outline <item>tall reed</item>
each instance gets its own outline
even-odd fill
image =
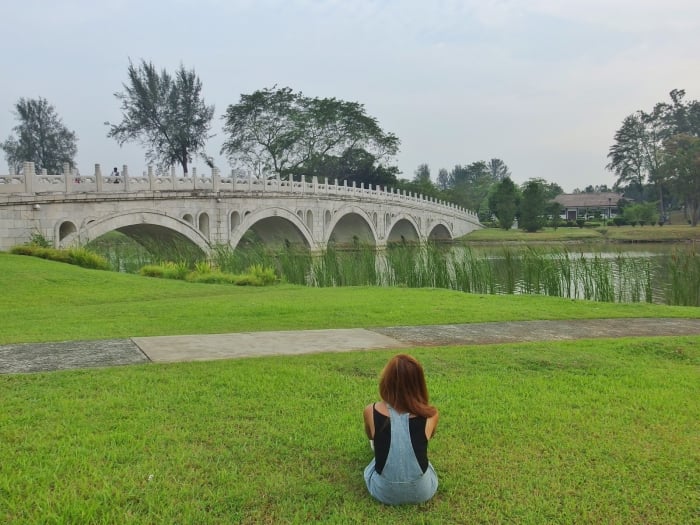
[[[668,261],[667,267],[670,279],[666,288],[666,301],[670,304],[677,305],[696,306],[700,306],[700,255],[697,250],[697,248],[694,244],[684,249],[674,249]]]

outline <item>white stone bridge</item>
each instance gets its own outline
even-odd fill
[[[315,177],[310,180],[259,179],[248,177],[222,176],[216,168],[208,176],[198,176],[195,169],[187,177],[176,174],[174,168],[168,175],[157,175],[151,168],[141,176],[130,175],[125,165],[118,177],[103,176],[99,165],[95,165],[95,173],[87,176],[78,175],[65,165],[62,174],[35,173],[33,163],[25,163],[21,174],[0,175],[0,250],[7,251],[13,246],[27,242],[38,233],[57,247],[80,246],[110,231],[117,230],[139,241],[164,242],[186,239],[208,254],[215,245],[229,245],[235,248],[246,232],[251,230],[267,245],[303,245],[313,252],[321,251],[330,243],[341,245],[365,243],[381,248],[393,242],[417,242],[451,240],[481,227],[476,214],[458,206],[423,196],[396,190],[322,182]]]

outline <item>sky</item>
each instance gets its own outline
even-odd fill
[[[435,181],[439,170],[498,157],[508,165],[516,184],[538,177],[559,184],[565,191],[615,182],[614,174],[606,170],[607,154],[624,117],[640,109],[650,111],[656,102],[667,101],[671,89],[685,89],[689,100],[700,100],[700,2],[694,0],[70,0],[4,0],[0,9],[0,141],[8,138],[17,122],[12,109],[19,99],[45,97],[78,138],[77,165],[82,174],[92,173],[97,162],[104,172],[125,164],[133,174],[146,170],[145,149],[139,144],[120,145],[108,138],[106,122],[120,122],[121,112],[115,93],[123,90],[129,61],[145,60],[172,73],[181,65],[194,70],[203,83],[202,97],[216,108],[207,150],[224,173],[231,169],[219,151],[224,140],[222,116],[228,106],[259,89],[287,86],[310,97],[331,97],[360,103],[385,131],[394,133],[402,142],[395,160],[405,179],[412,179],[419,164],[427,164]],[[9,172],[4,156],[0,160],[0,173]],[[201,160],[194,162],[198,170],[209,170]]]

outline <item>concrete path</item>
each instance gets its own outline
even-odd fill
[[[0,347],[0,373],[26,373],[66,369],[114,366],[153,362],[160,363],[208,360],[263,356],[378,349],[395,349],[415,347],[504,343],[523,341],[544,341],[595,338],[607,338],[647,336],[700,335],[700,319],[609,319],[554,321],[535,321],[394,327],[367,329],[348,329],[236,333],[226,334],[149,337],[136,337],[129,339],[6,345]]]

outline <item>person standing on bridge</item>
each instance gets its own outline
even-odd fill
[[[117,184],[120,183],[119,175],[120,175],[118,170],[117,167],[114,167],[112,174],[111,172],[111,176],[113,179],[113,183]]]
[[[390,505],[425,502],[435,494],[438,486],[437,475],[427,456],[428,441],[433,437],[439,418],[438,410],[430,404],[423,368],[418,361],[409,355],[398,354],[389,361],[382,372],[379,387],[381,401],[368,405],[364,410],[364,428],[375,456],[364,471],[365,483],[371,495],[381,502]]]

